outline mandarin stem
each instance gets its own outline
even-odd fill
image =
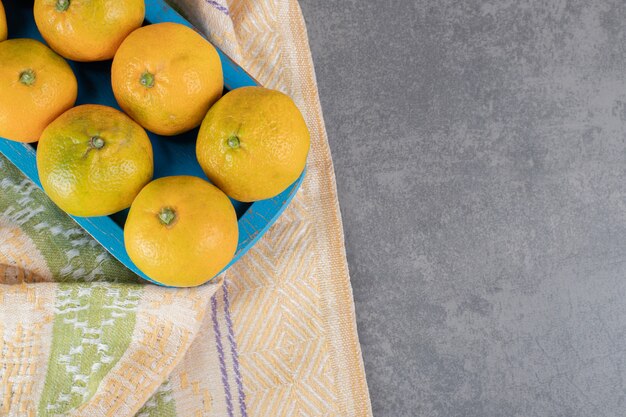
[[[34,71],[32,69],[28,69],[20,73],[19,79],[20,83],[21,83],[27,86],[30,86],[34,84],[36,79],[36,75]]]
[[[166,207],[161,209],[158,215],[158,217],[160,221],[163,225],[167,226],[171,225],[176,218],[176,214],[174,210],[168,207]]]

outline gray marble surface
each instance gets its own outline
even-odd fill
[[[300,0],[308,26],[337,178],[362,347],[375,416],[538,416],[626,416],[626,3],[622,0],[520,0],[454,1]]]

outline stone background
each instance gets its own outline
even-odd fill
[[[300,0],[308,26],[337,178],[361,340],[375,417],[388,416],[524,416],[625,416],[626,326],[626,3],[622,0],[523,0],[455,1]]]

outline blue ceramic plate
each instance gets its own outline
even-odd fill
[[[276,220],[294,196],[304,177],[304,173],[298,180],[282,193],[274,198],[253,203],[243,203],[233,200],[238,215],[239,233],[238,247],[235,256],[226,269],[248,251]],[[176,175],[192,175],[207,179],[196,160],[195,145],[198,129],[175,137],[163,138],[149,132],[154,152],[155,178]],[[72,217],[75,221],[101,244],[116,258],[135,273],[147,280],[155,282],[140,271],[130,259],[125,249],[123,238],[123,227],[127,214],[126,210],[111,216],[86,218]],[[111,106],[119,109],[113,94],[110,79],[111,61],[92,63],[80,63],[70,62],[78,81],[78,99],[76,104],[99,104]],[[33,20],[33,0],[4,0],[8,24],[9,38],[33,38],[44,42]],[[23,144],[0,138],[0,151],[37,185],[41,187],[36,166],[36,144]],[[165,22],[175,22],[191,27],[193,26],[162,0],[146,0],[146,24]],[[259,85],[254,79],[222,52],[218,50],[222,63],[226,90],[247,86]]]

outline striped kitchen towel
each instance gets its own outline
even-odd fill
[[[116,261],[4,158],[0,157],[0,416],[139,416],[143,417],[252,416],[371,416],[371,410],[357,334],[334,177],[303,18],[297,0],[175,0],[173,5],[223,50],[267,87],[278,89],[292,96],[305,116],[313,139],[306,180],[292,204],[258,244],[222,276],[205,286],[191,289],[165,289],[141,281]]]

